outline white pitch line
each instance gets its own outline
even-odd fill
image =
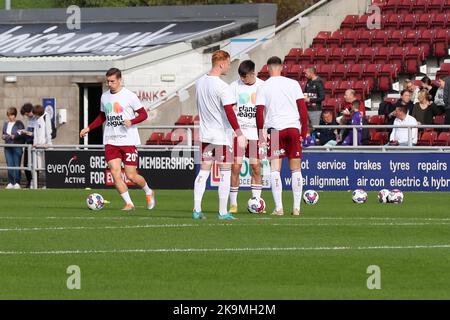
[[[202,224],[203,223],[195,224],[154,224],[138,225],[116,226],[71,226],[65,227],[61,226],[53,227],[26,227],[22,228],[18,227],[10,228],[0,228],[0,233],[11,232],[49,231],[60,231],[83,230],[104,230],[127,229],[165,228],[178,228],[201,227],[262,227],[266,226],[287,227],[319,227],[326,226],[349,227],[383,226],[437,226],[450,225],[450,222],[447,223],[443,222],[413,222],[409,223],[407,222],[403,223],[389,222],[385,223],[382,222],[378,223],[294,223],[272,223],[268,224],[242,223]]]
[[[397,245],[391,246],[359,246],[355,247],[345,246],[315,247],[273,247],[251,248],[171,248],[137,249],[124,249],[102,250],[65,250],[43,251],[0,251],[0,255],[58,255],[81,254],[113,254],[120,253],[124,254],[129,253],[197,253],[220,252],[253,252],[276,251],[351,251],[380,250],[399,250],[422,249],[450,249],[450,244],[437,244],[435,245],[417,245],[401,246]]]

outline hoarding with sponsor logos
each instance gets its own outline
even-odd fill
[[[47,150],[45,158],[46,160],[46,188],[107,188],[113,186],[113,180],[111,174],[107,168],[107,164],[105,160],[103,151],[82,150],[70,151]],[[169,151],[139,151],[139,164],[138,169],[139,173],[145,177],[151,187],[157,189],[191,189],[196,175],[196,171],[193,152],[175,154]],[[129,186],[133,186],[123,173],[125,180]]]
[[[303,153],[302,170],[304,185],[304,189],[327,190],[351,190],[361,188],[370,191],[379,190],[383,188],[391,189],[398,188],[404,191],[450,191],[450,154],[446,153]],[[241,187],[246,188],[250,187],[251,181],[251,174],[248,160],[244,159],[240,177]],[[284,189],[291,189],[291,174],[286,158],[283,163],[283,169],[281,173]],[[262,162],[263,188],[270,188],[270,166],[267,160]],[[213,166],[209,187],[214,188],[218,186],[219,171],[218,166]]]

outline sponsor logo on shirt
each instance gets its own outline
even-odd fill
[[[105,104],[104,106],[105,114],[107,115],[114,112],[115,113],[121,113],[125,110],[124,109],[118,102],[114,102],[114,104],[110,103]]]

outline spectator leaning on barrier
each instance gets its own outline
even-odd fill
[[[396,113],[396,118],[394,122],[394,126],[417,125],[417,122],[415,118],[408,114],[407,115],[407,110],[406,106],[397,106],[395,111]],[[390,138],[389,145],[408,146],[408,128],[394,128],[391,133]],[[412,128],[411,135],[412,143],[413,145],[417,143],[418,135],[418,128]]]
[[[33,105],[30,103],[25,103],[22,107],[20,111],[21,115],[27,119],[27,124],[26,129],[22,131],[22,135],[26,144],[33,144],[34,134],[34,130],[37,121],[37,117],[33,113]],[[27,181],[27,188],[31,187],[32,175],[31,170],[25,170],[25,174]],[[27,167],[31,159],[28,159],[28,153],[26,150],[23,155],[23,166]]]
[[[439,87],[436,93],[435,100],[434,98],[434,103],[438,106],[442,106],[445,110],[444,95],[445,78],[440,78],[439,81],[440,86]]]
[[[307,106],[310,123],[311,126],[315,126],[319,124],[321,115],[322,107],[322,103],[325,98],[325,91],[323,81],[320,77],[317,76],[315,67],[310,67],[305,70],[305,76],[308,80],[306,84],[304,93],[306,106]]]
[[[443,98],[445,109],[446,114],[445,123],[446,125],[450,125],[450,76],[445,78],[445,84],[443,92]]]
[[[425,76],[421,79],[422,84],[421,88],[424,89],[426,89],[431,96],[431,99],[429,100],[433,101],[435,99],[436,93],[438,89],[438,86],[435,86],[429,77]]]
[[[337,128],[324,128],[322,129],[317,129],[310,135],[314,137],[315,144],[325,146],[335,146],[337,143],[336,138],[337,140]],[[327,125],[332,126],[336,126],[337,124],[336,120],[335,120],[333,112],[330,110],[324,110],[321,115],[321,119],[318,125],[325,126]]]
[[[444,112],[443,108],[439,108],[435,103],[431,102],[431,95],[425,88],[419,92],[418,96],[419,102],[414,105],[413,110],[411,115],[416,119],[419,124],[425,125],[429,125],[433,124],[433,117]]]
[[[4,122],[2,133],[2,137],[6,144],[23,144],[23,139],[21,135],[21,130],[25,129],[23,124],[20,120],[16,120],[17,114],[17,109],[13,107],[12,108],[8,108],[6,113],[8,120]],[[21,147],[5,147],[4,149],[6,161],[8,167],[20,167],[23,148]],[[16,169],[8,169],[8,184],[6,189],[20,189],[20,184],[21,174],[20,170]]]

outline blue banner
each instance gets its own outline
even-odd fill
[[[399,189],[403,191],[450,191],[450,154],[441,153],[328,153],[304,153],[302,163],[302,173],[304,181],[304,189],[325,190],[352,190],[360,188],[369,191],[378,191],[383,188],[390,189]],[[240,179],[243,190],[251,186],[251,172],[247,159],[242,166]],[[281,173],[284,189],[291,189],[291,174],[287,158],[283,162],[283,168]],[[270,188],[270,167],[267,161],[263,161],[262,167],[263,179],[264,188]],[[210,189],[218,185],[218,167],[214,164],[209,185]]]

